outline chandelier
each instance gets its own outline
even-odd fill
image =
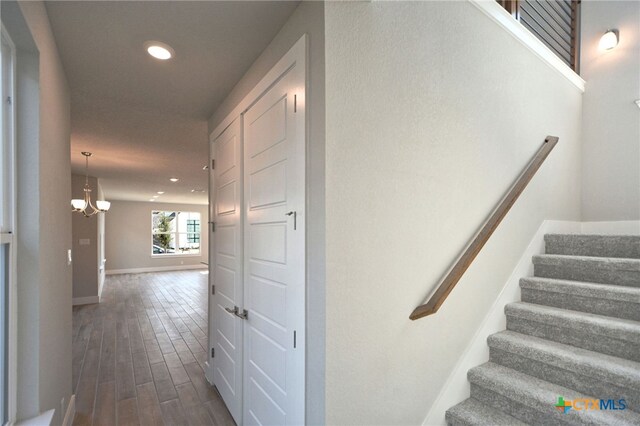
[[[88,176],[88,165],[89,157],[93,154],[90,152],[82,152],[86,159],[86,178],[84,188],[84,199],[72,199],[71,202],[73,212],[81,212],[86,217],[92,216],[100,212],[102,213],[108,211],[110,207],[110,202],[102,200],[96,200],[96,206],[93,205],[91,199],[91,193],[92,191],[89,186]],[[91,211],[87,211],[90,207]]]

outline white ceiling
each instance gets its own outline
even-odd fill
[[[71,159],[73,173],[84,173],[84,159],[80,151],[91,151],[90,174],[99,177],[107,199],[148,201],[157,191],[166,191],[158,200],[163,202],[207,204],[207,193],[192,193],[191,189],[207,189],[207,172],[202,170],[208,159],[207,120],[280,29],[297,5],[299,1],[161,1],[122,2],[118,1],[50,1],[46,3],[54,34],[70,86],[72,124]],[[147,55],[142,44],[150,39],[168,43],[175,51],[175,57],[168,61],[159,61]],[[174,184],[167,179],[173,175],[181,180]]]

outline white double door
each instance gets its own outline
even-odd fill
[[[305,343],[305,132],[304,117],[298,103],[304,98],[304,70],[294,66],[287,71],[243,113],[234,120],[212,143],[211,151],[215,161],[211,183],[214,190],[212,219],[215,224],[213,232],[212,281],[215,286],[212,302],[213,381],[238,425],[291,425],[304,423]]]

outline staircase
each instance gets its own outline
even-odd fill
[[[490,357],[489,362],[469,370],[468,374],[471,390],[470,398],[447,410],[446,417],[447,425],[534,425],[549,424],[640,425],[640,236],[561,235],[545,235],[546,254],[533,257],[534,277],[520,279],[522,301],[506,305],[507,330],[489,336]],[[601,409],[600,403],[600,399],[605,401]]]

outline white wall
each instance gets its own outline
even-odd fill
[[[640,98],[640,1],[583,1],[582,5],[581,52],[581,75],[587,81],[583,109],[583,202],[583,219],[591,221],[640,220],[640,110],[634,101]],[[620,33],[620,44],[612,51],[603,51],[598,48],[598,42],[605,31],[612,28],[618,29]]]
[[[420,424],[469,341],[505,283],[527,245],[544,219],[579,220],[581,199],[581,156],[580,131],[582,95],[579,90],[469,2],[330,2],[325,5],[326,51],[326,247],[327,258],[326,324],[326,424]],[[414,322],[407,317],[422,302],[548,135],[557,135],[561,141],[438,313]]]
[[[73,299],[82,298],[97,297],[99,285],[98,262],[99,254],[98,235],[98,224],[99,218],[102,214],[86,217],[80,213],[76,212],[70,212],[72,219],[72,246],[74,262],[73,263]],[[84,192],[85,176],[73,174],[71,178],[72,188],[71,194],[73,199],[84,199]],[[92,189],[92,200],[95,206],[96,195],[98,195],[97,186],[98,179],[94,177],[89,177],[89,184]],[[80,245],[80,239],[89,241],[89,245]]]
[[[307,343],[306,424],[324,424],[325,408],[324,404],[325,358],[325,189],[325,155],[324,150],[325,130],[324,41],[324,2],[306,1],[301,3],[269,45],[237,84],[209,121],[209,133],[217,126],[295,43],[305,32],[308,36],[308,74],[307,111],[308,129],[307,162],[308,201],[307,210]]]
[[[26,419],[50,409],[56,409],[54,424],[60,424],[66,407],[61,407],[61,400],[68,404],[71,393],[71,321],[72,270],[66,263],[66,251],[71,248],[71,221],[69,206],[71,182],[70,159],[69,91],[43,2],[2,1],[2,19],[17,46],[18,88],[17,110],[18,152],[18,224],[17,229],[18,245],[18,375],[17,419]]]
[[[105,215],[105,234],[106,272],[144,268],[158,268],[181,267],[192,265],[204,267],[201,262],[208,263],[208,214],[206,205],[174,204],[147,202],[117,201],[111,200],[111,208]],[[192,211],[201,213],[201,250],[200,255],[181,256],[151,257],[152,237],[151,214],[152,210],[179,211]]]

